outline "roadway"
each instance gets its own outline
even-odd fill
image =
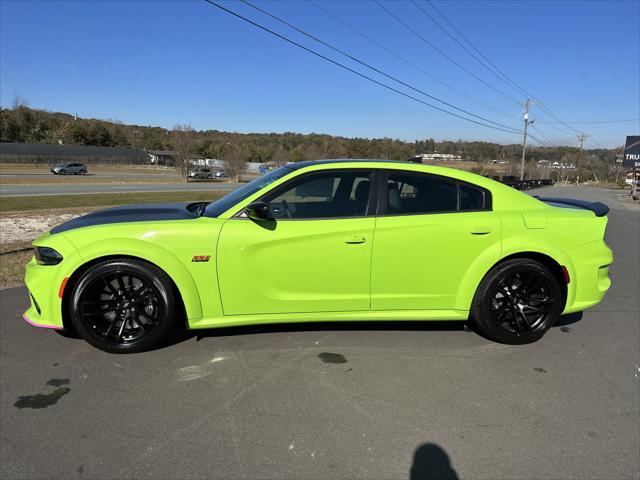
[[[24,288],[0,291],[0,415],[0,478],[247,478],[413,478],[571,479],[638,478],[640,474],[640,382],[639,357],[640,213],[615,191],[589,187],[543,189],[544,194],[606,201],[611,207],[607,239],[616,256],[611,271],[613,287],[602,303],[581,316],[566,317],[538,343],[525,346],[506,346],[490,342],[454,323],[306,325],[226,329],[175,339],[170,346],[142,354],[119,356],[102,353],[80,340],[67,338],[23,323],[19,318],[28,300]]]
[[[188,191],[213,191],[228,190],[237,187],[237,183],[217,182],[162,183],[158,182],[150,183],[128,183],[81,183],[43,184],[18,184],[14,185],[0,184],[0,197],[33,196],[56,195],[74,195],[142,192],[165,192]]]

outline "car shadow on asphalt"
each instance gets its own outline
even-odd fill
[[[578,322],[582,319],[583,315],[582,311],[573,313],[570,314],[562,315],[558,321],[554,326],[556,328],[560,327],[561,328]]]
[[[475,332],[467,322],[457,321],[343,321],[339,322],[311,322],[255,325],[213,328],[207,329],[189,330],[185,328],[176,328],[166,340],[150,350],[162,349],[173,346],[195,338],[198,341],[208,338],[277,333],[341,331],[407,331],[411,332],[446,331],[474,332],[484,337],[481,332]],[[554,328],[559,328],[563,331],[570,331],[568,326],[582,320],[583,312],[577,312],[561,316]],[[73,331],[55,331],[65,337],[75,339],[81,338]]]
[[[198,341],[208,338],[277,333],[312,332],[339,331],[414,331],[418,332],[429,331],[458,331],[473,332],[467,322],[455,321],[377,321],[373,322],[357,321],[342,321],[340,322],[308,322],[225,327],[196,330],[178,329],[161,345],[156,348],[163,348],[178,344],[194,338]],[[554,328],[564,328],[581,320],[583,313],[578,312],[561,316]]]
[[[222,327],[218,328],[195,330],[177,329],[162,347],[168,347],[195,338],[197,342],[206,338],[278,333],[340,331],[470,331],[465,322],[457,321],[384,321],[367,322],[361,321],[343,321],[339,322],[314,322],[256,325],[246,326]]]

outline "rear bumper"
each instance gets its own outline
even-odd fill
[[[604,241],[600,240],[566,251],[572,261],[571,281],[569,285],[567,302],[563,313],[574,313],[597,305],[602,299],[611,286],[611,281],[609,277],[609,268],[613,261],[613,253]]]

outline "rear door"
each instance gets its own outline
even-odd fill
[[[239,214],[225,222],[220,235],[217,257],[221,297],[225,315],[354,311],[370,310],[370,271],[373,234],[375,222],[372,190],[373,172],[365,169],[353,170],[338,169],[304,174],[278,187],[261,199],[269,204],[273,220],[257,222]]]
[[[377,219],[372,257],[372,310],[420,309],[453,309],[463,277],[475,260],[482,256],[489,261],[496,261],[500,254],[500,223],[491,209],[491,194],[482,188],[441,176],[413,172],[389,171],[382,180],[380,213]]]

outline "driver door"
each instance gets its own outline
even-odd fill
[[[373,172],[365,169],[352,170],[338,169],[303,174],[276,188],[261,199],[269,205],[271,219],[263,221],[252,220],[242,215],[237,215],[226,222],[221,231],[217,252],[217,263],[221,296],[224,314],[231,315],[357,311],[370,310],[370,271],[373,234],[375,222],[372,197]]]

